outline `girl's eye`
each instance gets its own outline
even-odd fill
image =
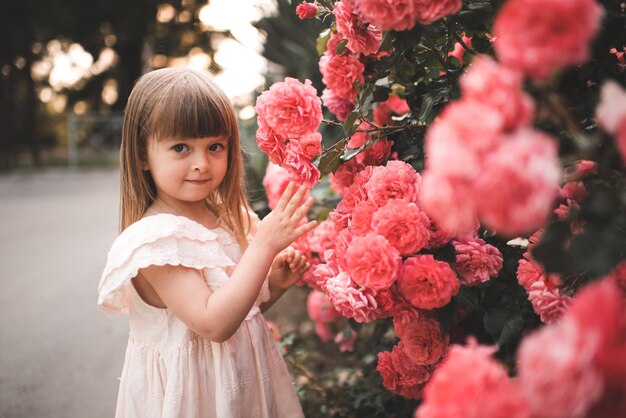
[[[177,153],[181,153],[186,151],[188,150],[188,146],[184,144],[177,144],[173,146],[172,145],[172,150],[173,150]]]
[[[214,152],[216,152],[225,148],[224,147],[221,143],[215,143],[209,146],[209,151]]]

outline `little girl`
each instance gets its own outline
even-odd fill
[[[99,287],[99,307],[110,315],[128,313],[130,333],[120,385],[116,417],[194,417],[299,417],[303,414],[285,364],[261,313],[275,302],[310,267],[302,254],[288,247],[295,239],[313,229],[316,222],[301,222],[312,204],[312,198],[305,199],[305,190],[290,183],[274,210],[261,221],[248,208],[243,187],[244,173],[236,118],[228,99],[206,74],[185,69],[164,69],[148,73],[139,79],[128,100],[123,127],[121,153],[121,233],[112,246]]]

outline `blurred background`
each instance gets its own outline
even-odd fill
[[[0,283],[0,417],[112,417],[128,331],[125,318],[109,319],[96,309],[97,286],[109,248],[118,231],[118,179],[117,168],[123,108],[135,80],[145,72],[162,67],[179,66],[210,71],[231,100],[238,115],[247,156],[250,198],[256,211],[264,211],[267,205],[261,183],[267,161],[256,147],[254,100],[268,85],[287,76],[311,79],[321,93],[315,38],[320,31],[317,21],[300,21],[294,13],[296,5],[285,0],[131,1],[28,0],[0,2],[0,264],[3,268]],[[297,289],[268,315],[284,332],[301,325],[305,294]]]

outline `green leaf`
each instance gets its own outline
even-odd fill
[[[467,286],[461,286],[459,292],[456,296],[459,306],[465,309],[476,310],[480,308],[480,301],[479,292],[476,288]]]
[[[327,174],[336,170],[341,164],[341,157],[343,153],[348,140],[348,138],[343,138],[331,147],[323,151],[320,157],[318,168],[323,174]]]
[[[322,32],[321,32],[316,41],[316,47],[317,51],[320,56],[323,55],[327,48],[327,44],[329,39],[330,39],[330,29],[327,29]]]
[[[344,39],[337,45],[336,50],[336,54],[339,55],[343,53],[345,51],[348,40]]]
[[[456,315],[457,307],[457,301],[455,296],[448,304],[442,307],[435,310],[436,316],[439,323],[441,330],[441,334],[443,338],[449,331]]]
[[[520,310],[515,306],[499,306],[488,310],[484,317],[484,325],[486,330],[492,337],[495,342],[502,346],[513,342],[519,338],[523,328],[523,320]]]
[[[355,124],[356,121],[359,116],[359,112],[358,111],[354,111],[349,114],[348,115],[345,122],[344,122],[342,127],[347,138],[351,137],[357,127]]]

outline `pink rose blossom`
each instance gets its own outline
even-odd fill
[[[467,72],[461,79],[461,89],[464,98],[471,99],[492,107],[493,111],[502,116],[505,130],[512,130],[527,126],[532,122],[534,114],[534,104],[532,98],[522,90],[522,74],[501,65],[488,56],[481,56],[471,64]]]
[[[584,417],[591,405],[600,398],[603,388],[602,376],[593,364],[593,358],[598,345],[598,338],[585,335],[571,319],[567,318],[554,326],[546,326],[523,340],[518,351],[518,372],[521,388],[525,394],[535,415],[544,418],[575,418]]]
[[[402,343],[394,347],[391,352],[382,352],[378,353],[378,362],[376,370],[381,374],[385,388],[404,397],[414,399],[420,399],[424,385],[429,379],[431,375],[430,368],[423,366],[415,365],[405,352]]]
[[[329,279],[334,277],[339,274],[339,269],[336,263],[329,262],[327,263],[321,263],[311,268],[312,274],[314,278],[316,286],[312,286],[317,290],[326,291],[326,284]],[[333,250],[325,252],[325,259],[328,260],[328,255],[332,254]]]
[[[317,13],[317,8],[314,4],[306,2],[301,2],[296,8],[296,13],[301,20],[315,18]]]
[[[616,390],[622,394],[626,393],[626,363],[622,360],[626,358],[626,300],[620,283],[626,279],[626,262],[622,262],[610,275],[581,290],[574,299],[568,312],[568,316],[572,318],[588,338],[598,338],[597,350],[594,354],[593,360],[594,364],[602,374],[608,390]]]
[[[346,47],[355,54],[371,55],[377,52],[381,44],[382,38],[382,34],[380,30],[374,26],[360,20],[360,19],[354,11],[350,2],[337,2],[333,11],[336,19],[337,31],[347,42]]]
[[[341,272],[337,276],[329,278],[326,283],[326,291],[336,310],[346,317],[351,318],[360,323],[369,322],[376,319],[375,312],[377,305],[373,296],[366,290],[359,290],[352,281],[347,273]]]
[[[287,149],[287,153],[282,165],[285,168],[289,171],[292,176],[299,184],[304,185],[309,188],[313,187],[319,180],[321,174],[319,170],[307,156],[299,153],[295,147],[291,146]]]
[[[393,324],[396,335],[400,339],[404,338],[404,331],[413,324],[417,322],[423,315],[415,308],[411,305],[407,305],[404,309],[398,310],[394,313],[393,318]]]
[[[407,259],[404,263],[398,282],[400,291],[407,300],[414,306],[421,309],[432,309],[442,307],[449,303],[451,299],[460,289],[460,285],[455,274],[448,263],[435,260],[432,255],[418,255]]]
[[[259,128],[256,133],[256,140],[260,150],[269,156],[269,158],[272,163],[281,165],[284,160],[287,152],[286,139],[277,134],[265,123],[263,119],[258,119]]]
[[[314,290],[309,293],[307,300],[307,311],[310,318],[316,322],[324,322],[326,323],[336,321],[343,318],[335,309],[327,295],[320,291]]]
[[[461,8],[462,4],[461,0],[414,0],[414,12],[418,22],[422,24],[427,25],[448,15],[456,14]]]
[[[301,137],[316,132],[322,120],[321,101],[317,96],[317,92],[309,79],[302,83],[296,79],[288,77],[282,82],[274,83],[269,90],[264,91],[257,100],[256,107],[257,113],[264,122],[279,135],[287,139]]]
[[[567,66],[583,63],[588,59],[590,44],[600,26],[603,10],[594,0],[509,0],[504,5],[496,18],[493,28],[496,53],[503,63],[532,77],[537,80],[543,80],[550,77],[554,73]]]
[[[596,116],[600,124],[605,131],[615,136],[617,148],[621,155],[623,161],[626,163],[626,91],[617,82],[611,81],[607,81],[602,85],[600,102],[596,110]]]
[[[554,323],[561,318],[569,305],[571,300],[569,297],[561,295],[559,288],[549,288],[544,281],[536,281],[528,288],[528,298],[532,305],[535,312],[539,315],[542,322],[548,324]]]
[[[320,154],[322,150],[321,141],[322,143],[322,135],[318,132],[314,132],[313,134],[307,135],[297,140],[291,140],[297,143],[297,152],[305,156],[312,160],[316,158]]]
[[[531,418],[531,414],[526,400],[520,392],[519,385],[508,377],[506,370],[492,358],[495,348],[477,345],[473,340],[468,346],[452,345],[445,358],[436,370],[424,390],[424,400],[415,414],[415,418]]]
[[[355,105],[354,101],[345,99],[337,96],[332,90],[328,89],[324,89],[321,97],[324,105],[331,112],[336,116],[338,120],[345,121],[349,113],[351,113],[354,109]]]
[[[389,288],[395,281],[399,272],[402,260],[397,250],[383,237],[375,233],[371,232],[362,237],[355,237],[350,244],[345,254],[346,264],[345,270],[349,273],[355,283],[364,288],[376,291]]]
[[[355,206],[352,212],[352,216],[349,223],[348,230],[355,236],[361,236],[365,235],[372,230],[371,224],[374,213],[378,208],[376,204],[370,201],[362,201]]]
[[[401,331],[402,336],[401,341],[404,347],[404,351],[414,364],[419,365],[433,365],[443,356],[447,349],[449,340],[449,336],[442,337],[439,323],[434,319],[423,317],[409,324]]]
[[[430,234],[430,238],[425,248],[430,249],[443,247],[447,244],[453,239],[454,235],[447,232],[440,228],[436,222],[431,220],[429,228]]]
[[[378,165],[387,159],[390,155],[393,141],[381,137],[375,144],[371,145],[374,141],[374,139],[369,133],[358,131],[352,135],[346,146],[351,149],[357,149],[365,146],[365,149],[356,156],[357,161],[365,165]],[[368,130],[373,128],[369,123],[365,122],[358,127],[359,130]]]
[[[430,218],[436,222],[443,237],[441,245],[445,245],[445,241],[449,241],[448,236],[473,232],[477,221],[477,203],[471,183],[427,170],[424,174],[420,191],[419,202]]]
[[[464,284],[474,286],[487,281],[493,277],[497,277],[502,267],[503,261],[503,257],[499,250],[476,236],[467,235],[467,236],[458,237],[453,242],[456,253],[456,262],[454,266],[457,272],[463,279]]]
[[[355,174],[366,167],[353,158],[340,166],[335,172],[328,175],[331,188],[336,191],[339,195],[343,195],[345,189],[353,184]]]
[[[561,189],[561,194],[563,198],[570,199],[579,202],[581,202],[587,197],[588,193],[582,181],[577,182],[569,182],[563,185]]]
[[[314,326],[314,330],[316,334],[322,342],[327,342],[333,339],[335,332],[330,324],[325,322],[321,322],[315,321]]]
[[[371,176],[365,185],[368,198],[381,207],[390,199],[400,199],[415,202],[417,198],[421,181],[421,176],[407,163],[400,161],[388,161],[386,166],[376,166],[372,171]]]
[[[358,89],[355,83],[360,84],[364,84],[364,66],[355,55],[349,54],[342,54],[344,55],[324,56],[328,58],[320,61],[320,70],[322,74],[322,79],[324,83],[334,94],[337,97],[345,100],[352,101],[356,98]]]
[[[522,234],[538,229],[546,222],[558,193],[558,188],[560,173],[556,143],[552,138],[541,132],[528,129],[519,131],[504,140],[501,146],[490,154],[485,160],[484,167],[473,188],[478,196],[483,196],[478,201],[479,218],[490,228],[494,229],[500,234],[507,236]]]
[[[263,179],[263,183],[267,196],[269,209],[274,209],[279,199],[291,180],[289,172],[285,169],[273,163],[269,163],[266,169],[266,173]]]
[[[358,203],[367,199],[367,195],[366,192],[362,186],[356,182],[357,175],[355,178],[355,182],[344,190],[344,194],[343,198],[336,207],[335,211],[331,212],[329,216],[336,226],[338,230],[347,228],[351,220],[354,209]]]
[[[447,105],[437,120],[432,124],[427,133],[425,142],[426,164],[427,169],[442,173],[452,174],[459,177],[471,179],[480,169],[481,157],[497,148],[502,143],[502,133],[505,127],[505,120],[502,114],[489,105],[477,100],[464,98]],[[479,119],[481,123],[476,123]]]
[[[405,256],[412,255],[424,247],[427,243],[430,237],[428,227],[430,223],[427,215],[414,203],[396,199],[392,199],[374,213],[372,219],[372,227],[374,231],[383,236],[399,251],[400,255]]]
[[[565,169],[564,176],[566,181],[579,181],[589,176],[597,173],[597,164],[595,161],[587,160],[581,160],[569,165]]]
[[[335,237],[337,233],[334,223],[329,220],[323,220],[309,235],[309,240],[310,250],[318,254],[323,259],[323,255],[326,250],[334,248],[335,241]]]
[[[460,10],[461,6],[461,0],[361,0],[359,3],[358,11],[365,21],[372,23],[382,30],[391,30],[400,31],[413,28],[418,22],[422,24],[429,24],[445,16],[454,14]]]
[[[391,94],[386,101],[379,103],[377,107],[373,110],[374,121],[377,126],[383,126],[389,124],[392,120],[392,115],[401,116],[410,111],[410,109],[406,101],[394,94]]]

